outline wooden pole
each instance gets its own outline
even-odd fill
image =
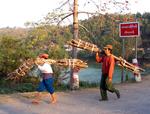
[[[78,39],[78,33],[79,35],[78,30],[79,32],[78,27],[78,0],[74,0],[73,16],[73,39]],[[79,84],[78,84],[74,81],[73,74],[74,70],[72,68],[71,70],[70,84],[70,88],[73,89],[78,89],[79,88]],[[72,57],[73,59],[77,58],[77,48],[75,47],[73,47],[72,53]],[[74,88],[74,85],[76,85],[76,88]]]
[[[123,60],[125,57],[125,40],[126,39],[122,38],[122,54]],[[123,83],[124,79],[124,67],[122,67],[122,74],[121,79],[121,83]]]
[[[135,37],[135,57],[137,60],[137,37]]]

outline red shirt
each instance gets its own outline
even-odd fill
[[[104,56],[100,57],[98,56],[100,55],[96,54],[96,61],[100,63],[102,62],[102,74],[108,74],[108,78],[112,80],[114,69],[115,64],[115,60],[113,56],[113,55],[108,56]]]

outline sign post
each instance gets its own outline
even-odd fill
[[[123,60],[125,57],[125,40],[126,39],[122,38],[122,54]],[[123,83],[124,77],[124,67],[122,67],[122,74],[121,79],[121,83]]]
[[[124,60],[125,52],[125,45],[124,47],[125,42],[124,39],[128,37],[134,37],[135,38],[140,36],[140,30],[139,23],[137,22],[129,22],[125,23],[120,23],[119,26],[119,34],[120,38],[122,38],[123,45],[122,50],[122,55]],[[124,76],[124,68],[122,68],[122,73],[121,82],[123,82]],[[136,39],[136,41],[135,52],[136,50],[135,55],[136,53],[135,57],[137,58],[137,41]]]

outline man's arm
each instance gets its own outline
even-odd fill
[[[102,57],[99,57],[99,53],[97,51],[96,54],[96,61],[100,63],[101,61],[102,63]]]
[[[110,63],[108,75],[109,81],[112,81],[114,70],[115,65],[114,67],[115,64],[115,60],[113,56],[111,56],[110,59]]]

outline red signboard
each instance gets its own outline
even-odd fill
[[[140,34],[139,23],[137,22],[131,22],[127,23],[120,23],[119,28],[119,33],[120,37],[136,37],[140,36]]]

